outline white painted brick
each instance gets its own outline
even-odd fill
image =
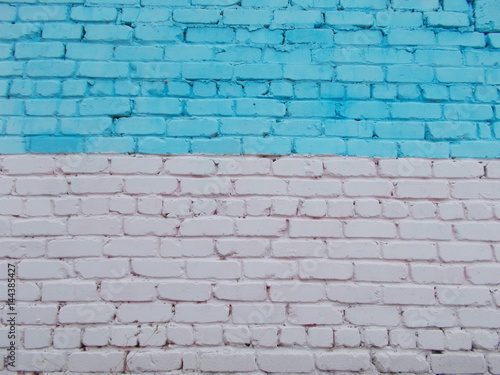
[[[349,240],[349,241],[327,241],[328,254],[330,258],[351,259],[376,258],[380,258],[380,253],[379,246],[376,242],[372,241]]]
[[[345,315],[345,319],[352,324],[364,326],[368,325],[387,326],[396,326],[399,324],[400,318],[398,311],[396,307],[380,306],[358,306],[356,307],[351,307],[346,309]]]
[[[392,177],[431,177],[432,173],[431,160],[419,159],[407,158],[405,159],[385,159],[379,161],[379,172],[381,176]]]
[[[371,365],[370,355],[369,352],[363,350],[341,349],[337,349],[333,352],[319,354],[316,358],[316,364],[319,369],[325,371],[351,371],[356,372],[370,369]]]
[[[310,177],[317,176],[321,176],[323,173],[323,164],[320,160],[302,159],[278,159],[272,163],[273,174],[279,176],[306,176]]]
[[[122,347],[134,347],[137,345],[138,327],[132,326],[112,326],[110,330],[110,338],[109,343],[111,346]]]
[[[334,284],[328,284],[326,290],[328,299],[338,302],[345,303],[374,303],[379,301],[381,296],[380,287],[376,285],[370,284],[332,283]]]
[[[398,201],[390,201],[388,202],[383,202],[382,205],[382,216],[386,218],[404,218],[408,216],[409,212],[408,206],[404,202]]]
[[[158,157],[149,157],[145,158],[135,157],[113,157],[111,159],[110,172],[114,174],[155,174],[159,173],[163,165],[162,159]]]
[[[337,325],[342,323],[342,315],[340,311],[332,306],[319,304],[311,305],[313,304],[289,304],[288,317],[289,321],[293,324],[300,325],[311,325],[315,324],[320,325]]]
[[[52,328],[46,327],[31,327],[24,330],[23,337],[23,345],[25,349],[38,349],[50,347],[52,343]]]
[[[120,278],[130,273],[130,268],[129,261],[125,259],[97,259],[95,260],[84,260],[75,262],[74,268],[77,273],[84,278],[92,279],[93,278]]]
[[[206,282],[177,280],[175,281],[170,281],[167,283],[160,283],[158,287],[159,298],[178,301],[199,301],[197,302],[207,301],[211,297],[212,291],[211,283]]]
[[[325,245],[323,241],[317,240],[277,240],[273,241],[271,254],[273,257],[282,258],[323,257],[325,256]]]
[[[52,200],[48,198],[32,198],[30,199],[26,199],[24,206],[24,211],[25,215],[34,217],[41,216],[48,216],[52,215]]]
[[[116,315],[119,322],[124,323],[132,323],[136,322],[143,323],[158,323],[171,321],[172,313],[172,305],[168,303],[163,303],[156,302],[152,303],[126,303],[122,304],[118,307]]]
[[[405,325],[412,328],[425,327],[454,327],[457,323],[457,318],[455,313],[452,309],[437,307],[430,307],[428,308],[406,308],[403,312],[403,320]]]
[[[271,284],[269,293],[271,301],[276,302],[316,302],[325,298],[325,292],[324,285],[317,283],[282,283],[278,284]]]
[[[264,158],[255,158],[250,156],[246,158],[228,158],[217,160],[215,160],[218,164],[217,174],[226,175],[262,175],[270,173],[271,165],[271,160]]]
[[[116,212],[122,214],[131,214],[136,212],[136,202],[135,198],[124,196],[114,196],[109,199],[109,208],[111,212]]]
[[[197,239],[178,239],[164,238],[161,240],[160,253],[162,257],[205,257],[214,254],[214,244],[212,240],[203,238]]]
[[[154,351],[152,350],[148,352],[137,351],[137,353],[130,353],[127,357],[127,367],[132,371],[140,373],[144,371],[160,371],[158,372],[177,370],[181,369],[182,365],[182,355],[180,351]]]
[[[193,330],[191,326],[181,325],[169,325],[167,328],[167,332],[168,342],[178,345],[188,346],[194,344],[194,334]],[[184,361],[184,368],[187,365]]]
[[[368,198],[358,199],[354,201],[355,216],[366,218],[370,218],[379,217],[381,214],[381,203],[378,199]]]
[[[404,329],[396,328],[398,329],[393,329],[389,331],[389,336],[390,346],[403,349],[414,349],[417,347],[417,343],[416,332],[412,330]]]
[[[216,245],[217,251],[220,255],[227,257],[240,257],[244,258],[251,257],[261,257],[268,251],[269,245],[269,241],[262,239],[236,239],[229,238],[225,239],[221,239],[216,241]]]
[[[76,177],[68,177],[68,181],[71,187],[71,192],[77,194],[108,193],[119,193],[123,188],[123,179],[119,177],[102,176],[98,177],[84,176],[80,176]]]
[[[47,256],[50,258],[69,258],[88,257],[99,256],[102,251],[102,242],[98,239],[94,239],[75,238],[69,239],[52,240],[47,243]]]
[[[21,219],[17,220],[13,220],[11,225],[12,229],[12,235],[17,236],[25,236],[29,237],[44,236],[53,236],[64,235],[66,231],[66,226],[64,222],[59,220],[35,219]]]
[[[495,350],[498,346],[498,333],[491,330],[467,330],[468,333],[470,333],[474,347],[479,349],[483,349],[491,351]]]
[[[71,353],[68,357],[68,367],[69,371],[78,372],[87,371],[96,372],[100,372],[123,371],[124,367],[125,352],[110,350],[105,352],[77,352]]]
[[[499,265],[495,264],[488,265],[481,265],[467,266],[466,271],[468,279],[470,280],[472,284],[481,285],[489,284],[496,285],[500,284],[500,269]]]
[[[95,281],[82,281],[72,280],[70,281],[64,281],[44,282],[42,286],[42,301],[57,301],[61,302],[70,301],[93,301],[97,300],[97,289]]]
[[[235,190],[236,194],[241,195],[261,195],[265,196],[270,195],[286,195],[287,189],[287,183],[283,180],[275,178],[266,178],[248,177],[243,178],[235,179]]]
[[[166,331],[166,327],[157,325],[155,326],[141,326],[140,331],[137,337],[139,346],[144,347],[156,347],[154,346],[160,347],[165,346],[167,341]]]
[[[289,232],[291,237],[324,237],[329,238],[336,237],[340,237],[342,232],[341,222],[337,220],[327,219],[318,220],[310,219],[291,219]]]
[[[55,325],[57,320],[58,306],[51,304],[27,304],[19,305],[19,303],[16,307],[17,317],[16,322],[17,324],[36,325]],[[2,322],[6,324],[9,317],[7,314],[8,310],[4,308],[2,316]]]
[[[177,175],[196,175],[203,176],[215,174],[216,168],[214,161],[200,157],[177,157],[165,161],[164,168],[167,173]]]
[[[435,304],[434,291],[433,287],[422,286],[402,285],[393,286],[385,285],[382,289],[383,300],[384,304],[403,305],[430,305]]]
[[[471,305],[476,306],[489,305],[491,298],[489,290],[478,287],[468,287],[462,286],[458,287],[438,286],[436,289],[436,294],[439,302],[444,305]]]
[[[116,235],[120,234],[122,224],[121,219],[114,217],[71,217],[68,221],[68,233],[72,235]]]
[[[252,327],[252,344],[257,347],[268,347],[272,348],[277,347],[278,343],[278,328],[271,326],[269,327]]]
[[[498,310],[486,309],[471,309],[471,308],[459,310],[458,315],[462,327],[471,328],[481,328],[498,329],[500,326],[500,314]]]
[[[124,189],[126,193],[133,194],[165,194],[165,195],[174,193],[178,187],[178,180],[174,178],[170,177],[157,176],[151,177],[136,176],[134,177],[129,177],[125,178],[125,182]]]
[[[323,260],[304,260],[299,262],[299,276],[303,279],[313,279],[336,280],[347,280],[352,278],[354,268],[352,263],[347,262]]]
[[[436,259],[437,255],[437,251],[435,243],[423,242],[413,242],[409,243],[405,242],[392,242],[382,244],[382,254],[385,259],[396,259],[413,261],[416,260],[431,260]]]
[[[240,219],[236,219],[236,233],[240,236],[256,236],[275,237],[279,237],[283,234],[287,227],[287,223],[285,219],[271,218],[244,218]]]
[[[17,275],[22,279],[56,279],[69,278],[74,275],[69,264],[65,262],[52,260],[23,260],[18,264]]]
[[[125,237],[121,238],[116,238],[112,239],[104,246],[103,253],[108,256],[137,256],[142,257],[153,256],[157,255],[158,251],[158,240],[155,238],[130,238]]]
[[[41,370],[54,372],[58,371],[62,371],[65,369],[66,359],[66,355],[62,353],[56,352],[51,353],[46,351],[39,351],[32,350],[28,351],[18,351],[17,355],[16,368],[11,368],[9,372],[18,371],[37,371]]]
[[[327,210],[327,201],[320,199],[313,199],[301,201],[301,204],[299,208],[299,215],[304,216],[308,216],[317,218],[326,216]]]
[[[396,227],[393,222],[387,221],[379,221],[357,220],[346,222],[344,230],[346,237],[357,238],[392,238],[396,237]]]
[[[142,214],[153,215],[160,215],[162,211],[162,205],[163,203],[161,198],[157,197],[146,197],[142,198],[139,198],[137,202],[137,212]]]
[[[491,373],[495,374],[499,374],[500,372],[500,355],[496,354],[489,354],[486,356],[487,360],[488,367]]]
[[[178,198],[173,199],[167,199],[163,200],[162,212],[165,216],[169,218],[182,217],[187,217],[191,215],[191,211],[190,211],[192,203],[192,199]]]
[[[209,236],[226,236],[234,234],[234,220],[229,218],[219,217],[202,217],[187,219],[182,222],[178,233],[182,236],[194,236],[198,237]]]
[[[418,353],[412,352],[400,353],[380,352],[375,354],[374,358],[374,362],[377,369],[382,372],[398,372],[421,373],[425,373],[429,371],[429,365],[424,355]]]
[[[448,220],[461,219],[465,218],[464,209],[462,203],[458,202],[455,202],[444,202],[438,204],[439,210],[439,217],[444,220]]]
[[[85,304],[70,304],[60,307],[58,319],[60,323],[109,323],[114,318],[115,308],[112,304],[94,303],[87,303]]]
[[[464,222],[462,223],[458,223],[454,225],[457,237],[460,240],[492,241],[500,241],[500,227],[499,223],[495,222]]]
[[[256,260],[247,260],[243,262],[243,270],[245,277],[253,279],[290,279],[298,273],[296,262],[288,261]]]
[[[447,181],[432,180],[434,181],[410,180],[401,180],[396,182],[396,196],[399,198],[417,198],[434,199],[447,198],[449,194],[449,187]]]
[[[476,179],[478,180],[464,181],[460,181],[451,183],[451,197],[459,199],[500,199],[500,183],[496,181],[492,181],[484,180]]]
[[[232,315],[233,323],[238,324],[272,324],[283,323],[285,320],[285,305],[273,303],[274,304],[264,303],[252,303],[244,304],[236,303],[232,305]]]
[[[452,228],[450,224],[441,222],[434,221],[404,221],[399,223],[399,227],[400,235],[402,239],[418,240],[447,240],[452,239]]]
[[[271,352],[262,352],[257,354],[257,364],[260,370],[267,372],[294,373],[300,373],[309,372],[314,369],[314,359],[312,353],[275,350]]]
[[[442,354],[431,354],[430,361],[433,372],[438,373],[460,374],[475,373],[482,373],[486,371],[486,362],[483,354],[479,353],[446,353]]]
[[[22,155],[18,156],[9,156],[3,159],[3,165],[2,169],[5,174],[10,175],[24,175],[47,174],[52,174],[54,170],[55,161],[52,157],[48,156],[41,156]]]
[[[232,188],[232,184],[230,178],[225,178],[220,177],[216,178],[184,178],[180,180],[181,195],[192,195],[196,196],[200,195],[206,195],[208,196],[216,194],[219,195],[227,195],[231,192]]]
[[[284,216],[292,216],[296,215],[299,202],[298,198],[287,198],[289,197],[281,198],[272,198],[272,207],[271,211],[273,215]]]
[[[376,169],[375,164],[372,160],[366,159],[362,159],[342,158],[337,160],[325,160],[324,164],[326,173],[327,174],[340,177],[367,177],[376,175]]]
[[[250,352],[239,352],[232,350],[225,350],[216,352],[204,353],[200,354],[200,370],[208,372],[248,372],[256,370],[255,354]]]
[[[354,347],[358,347],[360,344],[360,334],[358,328],[348,327],[339,327],[334,330],[334,338],[335,346]]]
[[[189,278],[200,279],[238,279],[241,275],[241,267],[240,262],[230,260],[226,261],[218,260],[188,260],[186,263],[186,273]]]
[[[386,180],[362,179],[357,179],[355,180],[348,180],[344,181],[344,194],[349,197],[369,196],[370,197],[391,197],[393,192],[394,187],[392,183]]]
[[[229,306],[224,304],[208,304],[180,303],[176,305],[176,309],[174,319],[175,322],[184,323],[207,323],[226,322],[229,317]]]
[[[312,327],[308,329],[308,334],[307,339],[308,345],[314,348],[329,348],[333,347],[333,332],[331,328],[327,327]]]
[[[60,327],[54,328],[53,340],[53,344],[54,348],[59,349],[70,349],[79,348],[81,345],[81,330],[78,328]]]
[[[388,342],[388,336],[387,329],[374,327],[376,328],[365,328],[364,330],[363,341],[365,345],[371,347],[383,347],[387,346]]]
[[[464,330],[454,329],[445,331],[446,349],[454,351],[463,350],[467,350],[467,351],[472,349],[472,339],[470,333]]]
[[[217,213],[224,216],[239,217],[244,216],[245,212],[245,201],[242,199],[220,199],[217,203]]]
[[[493,255],[491,248],[488,244],[480,243],[465,243],[455,242],[443,243],[445,242],[438,244],[440,258],[445,262],[467,262],[487,260],[491,260]]]
[[[421,348],[431,350],[445,350],[445,336],[442,330],[418,330],[417,333],[417,339],[418,347]]]
[[[263,283],[251,282],[253,283],[245,282],[238,283],[223,283],[219,284],[214,287],[214,294],[217,299],[221,300],[244,301],[261,301],[265,300],[267,296],[266,285]]]
[[[154,283],[147,281],[109,280],[104,280],[101,282],[100,295],[106,301],[121,301],[125,302],[130,301],[138,302],[147,301],[153,301],[156,297],[156,291]]]
[[[95,155],[75,154],[70,155],[62,155],[58,158],[57,163],[58,167],[65,173],[71,174],[82,173],[89,174],[107,171],[109,168],[109,159],[105,156]]]
[[[474,221],[477,220],[482,220],[489,219],[493,218],[492,206],[484,202],[465,202],[464,205],[467,216],[467,219]]]
[[[433,164],[434,176],[442,178],[475,178],[483,176],[485,173],[484,165],[478,161],[458,160],[440,160],[438,161],[434,161]]]
[[[294,196],[311,197],[319,197],[323,196],[328,197],[337,196],[341,194],[341,182],[337,180],[304,180],[292,179],[289,183],[289,194]]]
[[[169,278],[182,276],[184,273],[184,261],[180,260],[169,260],[147,259],[138,259],[136,260],[132,260],[131,264],[133,273],[137,275],[148,277]]]
[[[464,267],[456,265],[446,266],[448,265],[416,264],[410,264],[412,278],[416,283],[431,284],[461,284],[465,283]]]
[[[306,333],[305,328],[301,327],[288,327],[286,326],[281,328],[279,338],[279,346],[304,346],[306,343]]]
[[[497,161],[489,161],[486,165],[486,173],[487,177],[492,178],[500,178],[500,163]]]
[[[406,264],[402,263],[387,263],[375,262],[371,263],[365,262],[355,262],[355,279],[361,281],[395,282],[400,282],[407,279],[408,274],[408,268]]]
[[[231,345],[251,345],[251,331],[249,326],[231,326],[229,327],[223,327],[223,341]]]

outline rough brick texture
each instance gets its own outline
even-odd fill
[[[324,154],[377,157],[469,158],[500,158],[500,119],[499,92],[500,5],[497,0],[200,0],[2,0],[0,6],[0,154],[44,153],[253,154]]]
[[[17,264],[18,362],[14,371],[37,373],[120,374],[240,373],[367,374],[390,373],[463,374],[500,374],[499,348],[500,314],[500,248],[499,163],[486,160],[460,161],[326,157],[188,157],[101,155],[23,155],[0,157],[0,251],[4,280],[8,263]],[[6,348],[6,328],[1,328],[0,346]],[[1,281],[0,288],[5,299],[6,281]],[[7,310],[3,307],[2,323],[7,323]],[[188,21],[192,15],[180,13]]]

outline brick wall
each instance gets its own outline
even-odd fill
[[[49,373],[236,373],[366,373],[500,374],[499,334],[500,326],[500,246],[500,162],[475,160],[385,159],[327,157],[183,157],[76,155],[1,156],[0,161],[0,256],[3,270],[9,262],[17,265],[18,363],[14,370]],[[7,327],[0,328],[0,346],[7,347]],[[7,284],[2,271],[1,298],[5,300]],[[2,322],[6,325],[8,309],[3,307]]]
[[[500,6],[495,0],[294,0],[17,0],[0,3],[0,153],[104,152],[166,154],[204,153],[247,154],[330,154],[379,157],[500,158],[499,86]]]

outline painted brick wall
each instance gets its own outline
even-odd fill
[[[31,0],[0,1],[0,153],[97,152],[171,154],[199,153],[256,154],[328,154],[389,157],[454,157],[491,158],[500,157],[499,94],[500,5],[496,0],[477,0],[472,4],[463,0]]]
[[[18,371],[53,373],[240,373],[373,374],[381,373],[500,374],[499,334],[500,330],[500,221],[500,161],[407,159],[260,157],[185,157],[74,155],[23,155],[0,157],[0,256],[3,271],[8,263],[17,264]],[[0,347],[6,347],[7,327],[0,328]],[[1,298],[5,300],[7,282],[0,282]],[[1,319],[5,325],[9,316],[5,306]]]

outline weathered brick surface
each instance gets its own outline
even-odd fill
[[[10,371],[92,374],[149,373],[286,373],[319,374],[326,373],[499,374],[498,348],[500,317],[498,222],[497,163],[489,160],[466,161],[446,168],[443,160],[350,158],[317,157],[308,161],[302,157],[261,158],[249,157],[68,156],[0,156],[0,180],[7,184],[0,194],[1,267],[13,262],[17,267],[18,366]],[[53,195],[42,190],[54,181],[70,188]],[[7,282],[4,272],[0,277],[1,298],[6,300]],[[0,344],[4,345],[7,329],[2,327]],[[1,317],[4,325],[9,317],[4,306]],[[132,191],[126,181],[135,181]]]

